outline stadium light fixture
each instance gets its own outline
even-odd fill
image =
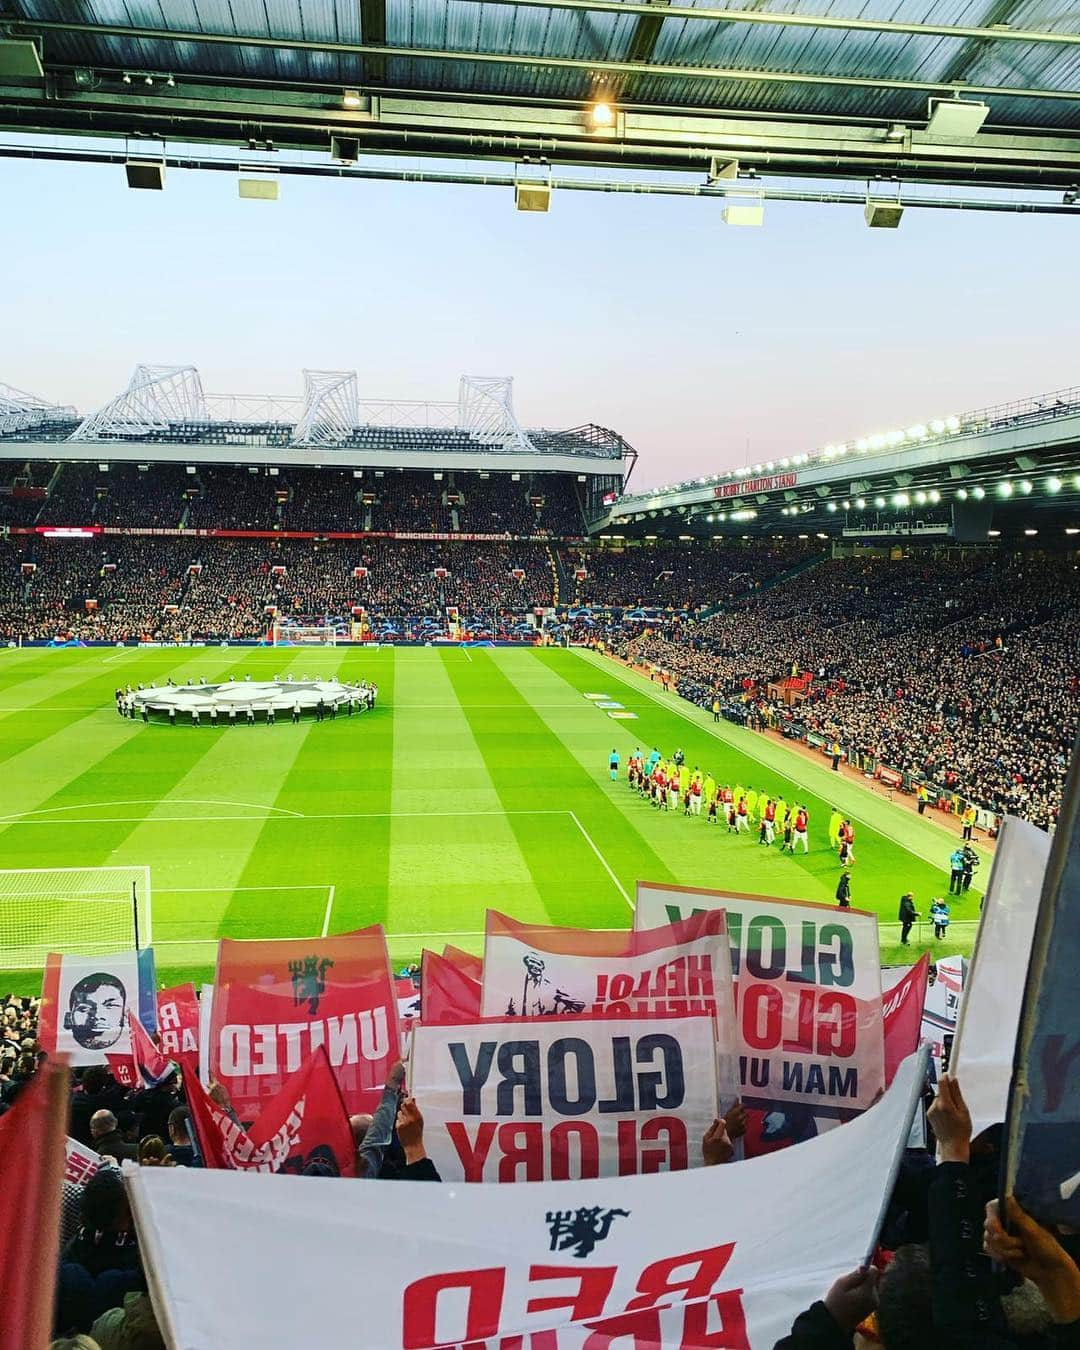
[[[1038,530],[1034,528],[1026,528],[1024,531],[1025,536],[1029,536],[1030,537],[1038,535]]]
[[[927,494],[923,491],[920,490],[915,493],[915,501],[917,505],[925,505],[927,502]]]
[[[359,91],[354,89],[347,89],[343,92],[342,99],[342,105],[345,110],[356,110],[361,108],[363,103],[362,97]]]
[[[993,529],[987,531],[988,537],[995,538],[1000,537],[1000,530],[991,530]]]
[[[1080,534],[1080,528],[1074,527],[1066,527],[1065,532],[1066,535],[1073,536]]]
[[[865,498],[859,497],[856,502],[856,508],[861,511],[866,509],[866,502]]]
[[[1046,480],[1046,490],[1052,494],[1058,493],[1062,487],[1062,479],[1052,476]]]
[[[40,39],[2,38],[0,42],[0,76],[28,80],[42,80],[44,76],[40,47]]]
[[[967,500],[968,494],[967,489],[961,488],[957,490],[956,497],[957,495],[958,500],[965,501]]]
[[[1030,495],[1033,488],[1031,481],[1026,479],[1020,481],[1018,485],[1020,492],[1024,495]]]
[[[934,419],[929,424],[930,432],[935,435],[940,435],[944,433],[946,429],[945,421],[938,419]]]
[[[829,536],[827,533],[821,532],[817,532],[817,538],[823,540],[827,540]]]
[[[981,486],[977,486],[972,489],[972,496],[977,500],[983,500],[985,496],[985,491]]]
[[[98,464],[98,470],[103,473],[108,472],[109,468],[108,463],[100,462]]]
[[[599,129],[612,127],[615,122],[615,110],[610,103],[603,101],[597,101],[591,105],[588,111],[589,119],[593,127]]]
[[[959,418],[955,416],[950,416],[945,419],[945,427],[947,432],[954,433],[961,429],[961,423]]]
[[[928,136],[945,139],[972,138],[976,136],[985,122],[990,110],[989,105],[983,102],[956,97],[949,99],[931,98],[928,103],[928,119],[926,130]]]
[[[927,493],[929,502],[936,505],[941,501],[941,493],[936,489],[931,489],[928,495]]]
[[[1007,480],[997,484],[997,491],[998,495],[1004,498],[1012,497],[1013,491],[1013,485]]]
[[[851,508],[851,504],[849,500],[844,500],[842,504],[844,510],[848,512]]]
[[[830,501],[826,503],[826,507],[827,511],[831,513],[835,513],[837,509],[836,503]]]

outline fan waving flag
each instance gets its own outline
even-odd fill
[[[257,1121],[246,1131],[205,1090],[192,1070],[183,1076],[198,1146],[206,1167],[259,1172],[355,1176],[355,1146],[345,1106],[323,1047],[318,1047],[299,1072],[290,1076],[281,1091],[266,1103]]]
[[[309,940],[220,941],[210,1030],[209,1071],[225,1087],[240,1118],[251,1122],[313,1051],[324,1046],[349,1112],[375,1111],[390,1067],[400,1057],[397,998],[382,928],[378,925],[344,935]]]
[[[187,984],[172,988],[160,990],[157,995],[158,1028],[160,1045],[163,1053],[172,1055],[197,1053],[199,1048],[200,1008],[194,985]]]

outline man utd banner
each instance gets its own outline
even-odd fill
[[[1003,1171],[1005,1192],[1014,1191],[1021,1204],[1040,1222],[1080,1230],[1080,1031],[1076,1009],[1077,972],[1080,968],[1080,756],[1075,749],[1042,889],[1024,990],[1010,1086]]]
[[[411,1062],[411,1092],[423,1106],[426,1148],[443,1180],[505,1182],[574,1179],[682,1169],[702,1165],[702,1139],[718,1112],[714,1021],[708,1014],[687,1018],[530,1018],[452,1027],[421,1025],[415,1028]]]
[[[174,1057],[181,1054],[197,1053],[199,1048],[199,1004],[194,985],[188,984],[161,990],[157,994],[158,1029],[160,1048],[164,1054]]]
[[[378,925],[349,934],[308,940],[220,941],[213,995],[209,1061],[210,1075],[225,1085],[237,1113],[245,1122],[256,1118],[263,1103],[282,1089],[286,1080],[316,1048],[324,1045],[349,1112],[374,1111],[390,1066],[399,1056],[397,1001],[382,928]]]
[[[364,1345],[389,1350],[471,1347],[490,1350],[625,1350],[658,1346],[768,1350],[837,1277],[862,1263],[875,1242],[884,1197],[889,1195],[924,1070],[921,1055],[904,1064],[883,1100],[856,1121],[784,1154],[690,1173],[516,1186],[369,1186],[181,1169],[133,1169],[128,1184],[158,1321],[167,1343],[193,1350],[291,1350],[298,1346]]]
[[[73,1066],[106,1065],[110,1056],[132,1059],[127,1017],[130,1008],[149,1032],[156,1032],[155,974],[152,949],[99,956],[85,956],[49,953],[45,962],[38,1040],[47,1053],[65,1055]]]
[[[736,993],[737,1033],[741,1047],[740,1078],[745,1102],[767,1109],[778,1105],[789,1119],[788,1133],[800,1140],[815,1132],[817,1117],[844,1119],[870,1105],[885,1083],[879,951],[876,916],[867,912],[757,896],[638,882],[635,921],[637,930],[684,919],[701,910],[724,908],[727,916]]]

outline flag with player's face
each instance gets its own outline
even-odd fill
[[[397,1000],[382,927],[378,925],[349,934],[308,940],[220,941],[213,997],[209,1052],[209,1075],[224,1085],[241,1120],[252,1121],[314,1050],[324,1046],[349,1112],[375,1111],[390,1067],[400,1056]]]
[[[75,1067],[109,1063],[109,1055],[131,1059],[128,1014],[130,1010],[151,1033],[157,1028],[153,952],[148,948],[139,954],[133,951],[101,956],[85,956],[49,953],[45,964],[38,1040],[48,1053],[65,1055]]]

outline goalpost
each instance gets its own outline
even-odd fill
[[[336,625],[329,624],[319,625],[289,625],[275,624],[272,631],[273,646],[292,645],[334,646],[344,635]]]
[[[152,914],[150,868],[143,866],[109,866],[76,868],[0,870],[0,970],[41,969],[49,952],[95,955],[148,947],[152,942]]]

